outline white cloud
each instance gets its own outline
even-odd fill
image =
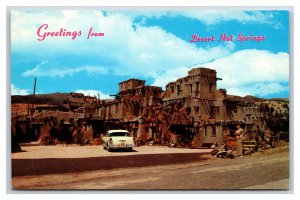
[[[253,11],[231,10],[195,10],[191,9],[181,10],[183,9],[178,10],[174,10],[166,11],[146,11],[148,10],[140,11],[120,11],[119,13],[125,14],[133,19],[143,16],[141,19],[141,24],[145,24],[145,18],[156,18],[158,19],[162,17],[172,17],[181,16],[197,20],[203,22],[204,24],[211,25],[219,23],[225,21],[237,21],[241,23],[260,23],[273,24],[274,22],[272,21],[274,17],[272,12],[260,11],[259,10]],[[112,14],[116,13],[116,11],[108,11],[108,14]]]
[[[268,23],[273,17],[272,15],[264,14],[263,12],[259,11],[243,11],[232,10],[228,11],[209,11],[201,12],[197,11],[191,12],[186,12],[183,14],[184,16],[196,19],[210,25],[218,23],[222,21],[231,21],[235,20],[242,23],[250,22],[261,23]]]
[[[32,69],[24,71],[23,76],[40,76],[61,77],[81,72],[105,74],[110,70],[115,75],[124,75],[148,77],[155,79],[153,85],[164,86],[169,82],[186,75],[190,68],[199,66],[216,69],[223,81],[219,82],[221,87],[238,94],[257,94],[263,87],[279,91],[286,88],[279,82],[288,82],[289,55],[285,53],[279,53],[275,54],[267,51],[257,50],[244,50],[232,53],[236,47],[234,43],[207,48],[198,47],[193,43],[181,39],[159,27],[155,26],[148,27],[144,26],[145,21],[144,17],[141,22],[133,25],[133,21],[139,14],[145,17],[182,16],[199,20],[209,25],[224,21],[236,20],[242,23],[252,22],[257,23],[273,23],[273,16],[271,12],[255,11],[251,12],[241,11],[188,11],[166,12],[125,12],[109,12],[108,16],[99,11],[55,11],[51,10],[43,12],[37,11],[32,12],[18,11],[13,11],[11,15],[12,22],[11,27],[12,51],[27,52],[29,47],[35,55],[44,58],[45,51],[49,57],[62,54],[82,56],[82,59],[92,58],[100,61],[94,66],[66,67],[54,68],[48,63],[42,63]],[[42,42],[37,41],[36,31],[39,26],[45,23],[49,24],[49,31],[59,31],[62,27],[72,31],[82,30],[82,35],[75,40],[68,38],[48,38]],[[86,40],[86,34],[90,27],[95,31],[105,32],[105,37]],[[102,59],[111,61],[112,65],[102,66]]]
[[[66,68],[62,68],[64,69],[59,68],[43,69],[41,68],[42,64],[40,63],[34,68],[26,71],[22,73],[22,76],[26,76],[51,77],[61,77],[61,78],[67,75],[69,75],[71,76],[76,73],[83,72],[91,73],[96,74],[107,74],[107,69],[103,67],[99,66],[86,66],[80,67]]]
[[[11,95],[28,95],[29,94],[29,90],[27,89],[22,89],[18,88],[13,84],[11,84]]]
[[[41,62],[40,62],[37,66],[30,70],[28,70],[22,73],[22,76],[28,76],[33,75],[31,76],[36,76],[40,73],[39,71],[41,66],[46,64],[49,62],[47,61],[43,61]]]
[[[32,46],[32,51],[37,56],[45,57],[44,52],[47,52],[47,56],[54,55],[54,59],[61,54],[67,54],[71,52],[73,56],[78,54],[84,58],[93,58],[99,61],[100,66],[102,63],[102,59],[114,62],[109,66],[103,66],[107,69],[111,69],[115,75],[121,75],[140,76],[157,78],[163,71],[184,66],[207,62],[222,57],[229,55],[234,49],[234,45],[221,45],[206,49],[181,39],[157,26],[147,27],[137,25],[133,29],[133,22],[130,16],[125,15],[122,13],[115,13],[105,16],[99,11],[95,11],[89,12],[85,11],[37,12],[28,12],[14,11],[12,14],[12,50],[15,50],[27,52],[28,46]],[[38,66],[24,72],[23,76],[35,75],[40,76],[62,76],[84,71],[90,71],[105,74],[104,70],[97,71],[98,66],[88,69],[87,67],[81,68],[71,67],[67,68],[63,67],[55,69],[43,66]],[[36,31],[39,25],[49,23],[49,31],[58,31],[62,28],[66,28],[69,30],[82,30],[82,37],[75,40],[64,38],[49,38],[42,42],[37,41]],[[85,36],[90,27],[95,31],[105,32],[105,36],[101,38],[86,40]],[[18,31],[22,28],[22,32]]]
[[[263,83],[260,82],[256,83],[251,84],[253,85],[247,86],[240,86],[232,87],[227,90],[228,94],[241,95],[239,96],[253,95],[262,97],[273,94],[278,94],[282,92],[285,92],[289,90],[289,86],[285,84],[274,82],[267,82]]]
[[[138,25],[136,31],[129,33],[126,38],[126,42],[119,40],[122,38],[116,38],[123,46],[124,50],[118,51],[116,58],[122,67],[118,68],[114,68],[114,72],[119,75],[139,75],[156,78],[163,71],[197,63],[207,62],[217,58],[222,57],[231,53],[232,48],[228,48],[225,46],[220,46],[209,48],[211,49],[198,48],[194,45],[180,39],[172,34],[166,32],[162,29],[158,27],[139,27]]]
[[[80,89],[75,91],[77,93],[81,93],[85,95],[86,96],[97,97],[97,99],[99,94],[100,98],[101,99],[112,99],[112,97],[107,94],[103,93],[102,91],[94,90],[84,90]]]
[[[255,95],[264,96],[270,94],[274,94],[288,90],[288,86],[284,86],[289,82],[289,55],[286,53],[273,53],[268,51],[252,49],[238,51],[228,56],[209,62],[197,65],[181,67],[178,67],[166,70],[162,73],[156,76],[153,85],[158,85],[163,87],[168,83],[176,80],[181,77],[187,76],[187,73],[191,68],[202,67],[214,69],[217,71],[217,76],[224,80],[217,82],[219,88],[225,88],[229,93],[242,96],[249,95]]]
[[[215,69],[217,70],[217,76],[223,79],[222,81],[218,82],[218,88],[225,88],[229,93],[242,96],[247,95],[257,95],[262,96],[270,94],[274,94],[285,91],[288,91],[288,86],[284,86],[289,82],[289,55],[286,53],[273,53],[268,51],[252,49],[238,51],[227,57],[218,59],[214,61],[196,66],[193,67],[205,67]]]
[[[179,78],[182,77],[187,76],[187,72],[191,69],[188,67],[180,67],[171,69],[165,71],[159,75],[156,76],[153,84],[151,85],[156,86],[161,86],[164,90],[165,88],[165,86],[170,82],[175,81]]]

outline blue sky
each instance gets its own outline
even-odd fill
[[[218,77],[223,78],[218,84],[218,88],[225,88],[231,94],[244,96],[253,95],[260,97],[289,97],[289,15],[288,11],[270,10],[266,11],[260,10],[253,11],[233,10],[132,10],[125,11],[106,10],[12,10],[11,14],[11,93],[24,95],[32,93],[34,78],[37,77],[37,93],[70,92],[76,91],[92,95],[100,94],[103,99],[118,92],[118,83],[130,78],[137,78],[144,79],[148,85],[156,85],[164,87],[167,83],[187,75],[188,70],[194,67],[205,67],[216,69]],[[37,29],[44,24],[48,24],[48,29],[42,29],[41,33],[48,32],[57,32],[62,28],[72,32],[82,32],[74,40],[70,37],[47,37],[42,41],[38,41]],[[240,33],[246,36],[264,36],[264,40],[258,42],[254,40],[242,42],[235,40]],[[201,37],[216,37],[215,41],[190,43],[193,33]],[[94,37],[87,39],[88,31],[92,27],[94,32],[103,32],[105,37]],[[233,35],[233,41],[218,41],[221,34]]]

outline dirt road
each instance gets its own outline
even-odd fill
[[[128,189],[150,189],[159,190],[166,189],[171,190],[175,189],[179,190],[184,189],[194,190],[221,189],[289,189],[289,154],[288,147],[282,147],[275,150],[268,151],[236,159],[217,159],[205,154],[207,151],[197,149],[193,150],[189,149],[173,149],[165,147],[147,147],[137,148],[137,152],[113,152],[111,153],[96,149],[101,152],[97,157],[91,152],[95,152],[90,148],[90,157],[86,154],[78,155],[72,158],[66,157],[67,152],[73,148],[72,152],[76,152],[75,148],[89,149],[85,147],[69,147],[55,148],[54,153],[49,152],[50,148],[46,150],[40,147],[23,147],[27,152],[12,154],[12,174],[13,172],[12,184],[14,189],[95,189],[105,190]],[[30,151],[33,155],[34,159],[30,158]],[[47,157],[43,151],[48,151]],[[64,156],[58,157],[59,154]]]

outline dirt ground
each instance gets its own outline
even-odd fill
[[[211,149],[190,149],[146,146],[138,147],[132,152],[108,152],[103,150],[101,146],[22,146],[23,152],[12,154],[12,187],[16,190],[21,190],[34,189],[40,190],[67,189],[126,190],[142,190],[146,189],[155,190],[172,190],[174,189],[183,190],[240,189],[249,190],[273,189],[286,190],[290,188],[289,165],[289,146],[283,146],[273,149],[269,149],[262,152],[257,152],[253,155],[235,159],[221,159],[212,157],[209,153]]]
[[[124,156],[135,155],[155,154],[186,153],[207,153],[211,152],[211,149],[200,149],[178,148],[170,148],[166,146],[146,146],[134,147],[132,153],[124,150],[116,150],[112,152],[107,152],[109,151],[103,149],[102,145],[89,145],[85,146],[75,145],[65,145],[45,146],[41,146],[35,145],[33,146],[22,146],[22,152],[14,153],[12,155],[12,159],[35,159],[58,158],[77,158],[100,157]]]

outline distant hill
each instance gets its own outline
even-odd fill
[[[39,94],[35,95],[35,98],[34,103],[37,104],[44,104],[57,105],[61,105],[65,103],[63,102],[68,102],[69,98],[69,93],[54,93],[50,94]],[[266,100],[273,101],[289,101],[289,99],[287,98],[273,98],[269,99],[263,98],[259,98],[254,96],[248,95],[244,97],[242,97],[234,95],[227,95],[227,99],[238,101],[256,102],[259,101],[268,101]],[[33,95],[23,95],[25,96],[17,95],[12,95],[11,98],[11,103],[32,103],[33,101]]]
[[[250,95],[247,95],[243,97],[234,95],[227,95],[227,97],[225,98],[237,101],[243,101],[252,102],[256,102],[273,101],[281,101],[279,102],[284,101],[289,101],[289,99],[287,98],[261,98]]]
[[[33,103],[33,100],[35,104],[43,104],[58,105],[62,105],[63,103],[68,101],[68,97],[69,93],[55,93],[51,94],[39,94],[35,95],[34,101],[33,99],[33,95],[23,95],[25,96],[17,95],[12,95],[11,98],[11,103]]]

